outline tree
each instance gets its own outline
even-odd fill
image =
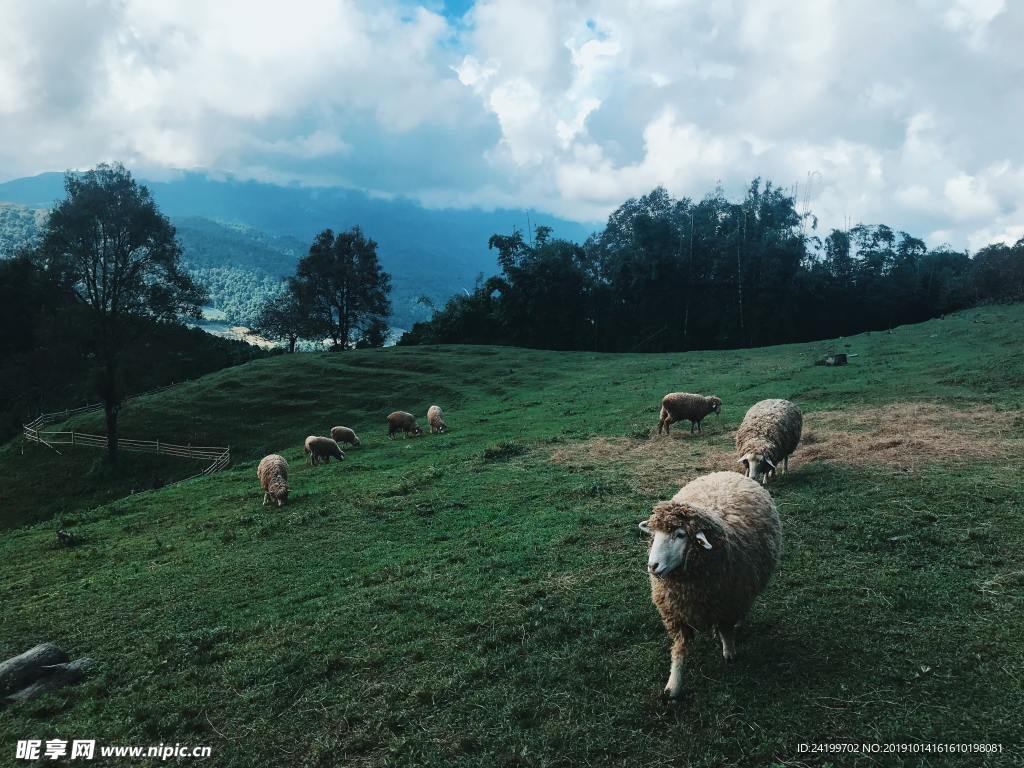
[[[292,292],[310,297],[310,328],[331,339],[335,349],[346,349],[372,335],[375,340],[382,336],[380,327],[390,310],[389,294],[391,287],[391,276],[382,270],[378,259],[376,242],[365,237],[359,227],[336,234],[328,228],[315,238],[307,256],[299,260],[295,277],[289,281]]]
[[[117,459],[117,417],[123,397],[121,358],[140,319],[171,322],[183,316],[199,317],[206,294],[181,267],[181,249],[170,221],[160,213],[147,188],[138,184],[121,164],[103,165],[81,174],[68,172],[65,177],[66,198],[55,207],[44,229],[38,255],[41,265],[87,309],[88,336],[96,356],[96,391],[105,408],[109,460]]]
[[[253,331],[270,340],[285,340],[288,344],[288,352],[293,353],[298,340],[310,335],[311,321],[311,308],[307,297],[303,296],[302,292],[294,290],[290,286],[278,294],[266,300],[260,309],[253,324]]]
[[[384,347],[388,339],[390,330],[386,322],[381,319],[375,319],[370,323],[357,341],[355,346],[360,349]]]

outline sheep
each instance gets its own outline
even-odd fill
[[[735,632],[759,593],[763,591],[778,562],[781,549],[781,527],[777,510],[768,491],[752,480],[734,472],[716,472],[691,481],[666,502],[656,503],[648,520],[641,522],[640,529],[651,536],[648,565],[652,599],[672,642],[670,675],[664,693],[676,700],[682,692],[681,672],[684,656],[696,630],[718,632],[724,657],[728,662],[735,658]]]
[[[406,438],[410,433],[415,437],[423,434],[422,428],[417,425],[415,417],[410,413],[402,411],[395,411],[388,415],[387,419],[388,425],[388,438],[393,440],[396,433],[401,432],[405,433]]]
[[[309,436],[305,439],[304,448],[307,458],[307,462],[312,465],[316,465],[320,463],[329,463],[332,456],[338,459],[339,461],[344,460],[345,456],[338,445],[336,441],[331,438],[319,436]]]
[[[447,426],[444,420],[444,416],[441,408],[436,405],[431,405],[427,412],[427,419],[431,433],[443,433],[447,430]]]
[[[722,402],[719,397],[688,393],[676,392],[665,395],[662,401],[658,431],[661,435],[663,427],[666,435],[670,433],[671,424],[688,419],[691,423],[691,434],[696,430],[702,434],[701,421],[710,413],[720,414]]]
[[[771,399],[758,402],[748,410],[736,434],[736,448],[739,455],[738,462],[745,467],[745,475],[766,485],[770,475],[774,475],[779,462],[783,463],[784,471],[788,471],[788,458],[799,444],[802,430],[802,414],[799,408],[789,401],[781,399]]]
[[[360,446],[360,441],[358,437],[351,428],[340,426],[335,426],[330,430],[331,438],[338,443],[344,443],[356,446]]]
[[[288,480],[288,463],[281,455],[271,454],[264,457],[260,462],[257,468],[257,474],[261,487],[264,491],[263,506],[271,499],[275,500],[280,508],[287,499],[289,493]]]

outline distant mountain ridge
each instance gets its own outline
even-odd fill
[[[489,235],[541,225],[553,227],[555,236],[582,242],[592,230],[586,225],[530,211],[463,209],[428,209],[409,199],[378,199],[356,190],[273,185],[254,181],[216,180],[205,174],[189,172],[169,181],[138,179],[150,189],[162,211],[175,222],[190,266],[206,269],[228,267],[252,273],[258,279],[279,277],[290,273],[316,233],[328,227],[338,231],[357,225],[378,243],[383,267],[393,275],[393,323],[406,328],[429,313],[416,299],[425,294],[439,304],[458,291],[471,288],[478,274],[491,275],[497,270],[496,255],[486,247]],[[48,208],[64,197],[63,173],[47,173],[0,183],[0,200],[32,208]]]

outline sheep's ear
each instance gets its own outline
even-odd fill
[[[737,463],[746,466],[748,465],[748,460],[744,457],[737,460]]]
[[[650,530],[648,521],[644,520],[639,523],[638,526],[641,531],[646,534],[650,534]]]
[[[712,545],[703,532],[698,532],[695,537],[698,543],[706,550],[712,549]]]
[[[764,460],[773,470],[777,468],[775,464],[769,457],[765,456]]]

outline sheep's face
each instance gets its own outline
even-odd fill
[[[274,499],[279,507],[282,507],[287,500],[289,493],[289,488],[286,486],[272,486],[270,490],[271,495]]]
[[[650,519],[640,523],[641,530],[651,536],[648,560],[648,571],[653,577],[662,578],[687,571],[692,565],[695,558],[703,557],[705,553],[713,549],[713,545],[707,534],[698,528],[696,521],[692,518],[671,520],[659,514],[659,505]]]
[[[419,436],[423,435],[423,431],[422,427],[417,426],[413,428],[412,433],[413,436]]]
[[[759,452],[749,452],[739,459],[739,463],[744,466],[746,476],[765,485],[768,479],[769,475],[774,473],[775,469],[775,464],[765,455]]]
[[[716,414],[720,414],[721,410],[722,404],[720,399],[716,397],[712,397],[711,400],[712,408],[712,412]]]

